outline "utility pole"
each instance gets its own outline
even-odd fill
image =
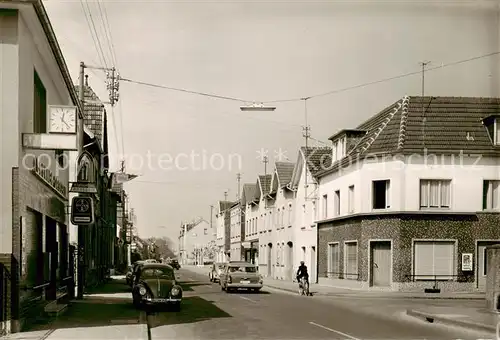
[[[267,154],[266,156],[264,156],[262,161],[264,164],[264,170],[265,170],[264,174],[267,175],[267,163],[269,162]]]
[[[308,150],[309,145],[308,144],[310,136],[310,128],[308,124],[307,99],[308,101],[309,97],[308,97],[302,99],[304,102],[304,104],[305,126],[303,128],[303,136],[305,139],[305,156],[304,154],[305,159],[304,164],[305,168],[304,175],[304,189],[305,201],[309,200],[308,199],[308,195],[307,193],[308,185],[307,177],[308,169],[308,164],[309,148]]]
[[[213,212],[214,206],[212,205],[210,205],[210,227],[212,231],[213,228]]]
[[[237,179],[238,185],[237,198],[238,202],[240,199],[240,188],[241,178],[241,174],[239,173],[237,173]]]
[[[79,97],[81,112],[81,114],[78,120],[78,128],[77,132],[78,136],[78,158],[82,155],[83,151],[84,141],[84,120],[85,112],[84,108],[85,102],[85,91],[84,87],[85,85],[84,81],[85,77],[85,65],[83,61],[80,64],[79,89]],[[84,251],[85,233],[84,226],[78,224],[77,228],[78,236],[78,249],[77,272],[77,299],[83,299],[84,283],[84,273],[83,273],[85,264],[84,261]],[[78,172],[77,177],[78,179]]]
[[[419,64],[422,66],[422,81],[421,88],[422,95],[421,93],[422,115],[422,144],[424,150],[425,148],[425,126],[426,122],[425,111],[424,97],[425,93],[425,67],[431,62],[429,61],[424,61]]]
[[[228,192],[226,190],[224,193],[224,201],[227,201]]]

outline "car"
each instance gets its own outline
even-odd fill
[[[259,274],[257,266],[253,264],[239,262],[241,263],[230,263],[226,265],[220,276],[220,281],[221,289],[229,293],[236,290],[241,289],[257,292],[261,290],[263,286],[263,277]]]
[[[221,273],[224,269],[227,264],[228,263],[219,262],[221,263],[217,262],[213,264],[212,265],[209,271],[208,275],[211,282],[219,282]]]
[[[133,303],[136,308],[159,306],[169,306],[176,311],[180,311],[183,292],[181,287],[176,280],[174,270],[170,265],[157,263],[145,263],[138,270],[132,293]]]

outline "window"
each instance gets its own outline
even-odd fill
[[[292,205],[291,202],[288,206],[288,226],[291,226],[292,224],[292,215],[293,211],[292,209]]]
[[[36,71],[34,73],[34,96],[33,119],[33,129],[34,133],[47,133],[47,109],[46,90]]]
[[[344,269],[344,279],[352,279],[356,280],[358,272],[357,249],[357,241],[347,242],[345,244]]]
[[[450,208],[451,198],[451,180],[420,180],[420,208]]]
[[[342,138],[334,142],[333,149],[333,153],[332,157],[333,161],[336,161],[341,159],[345,156],[346,146],[346,138]]]
[[[336,190],[338,191],[335,191],[334,204],[334,212],[335,216],[339,216],[340,214],[340,190]]]
[[[416,241],[414,244],[414,274],[416,280],[453,280],[455,269],[455,242],[451,241]]]
[[[500,125],[498,119],[495,119],[494,127],[495,129],[495,144],[498,145],[500,144]]]
[[[485,180],[483,183],[483,210],[499,209],[499,201],[500,185],[500,181],[496,180]]]
[[[348,189],[348,213],[354,213],[355,210],[354,205],[354,185],[350,185]]]
[[[373,182],[373,209],[385,209],[390,208],[390,180],[378,180]]]
[[[323,217],[324,219],[328,218],[328,197],[327,195],[323,195]]]
[[[285,217],[284,213],[285,215],[285,207],[282,207],[281,214],[281,227],[284,227],[285,225],[285,220],[284,215]]]
[[[208,229],[206,228],[204,228],[204,235],[207,235],[208,233]]]
[[[339,244],[337,243],[331,243],[329,244],[328,245],[328,270],[327,277],[332,278],[338,278],[339,276]]]

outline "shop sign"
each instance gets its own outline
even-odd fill
[[[50,169],[49,169],[41,162],[36,158],[34,158],[34,162],[32,172],[34,175],[40,179],[53,190],[65,199],[66,199],[67,195],[67,190],[65,185],[54,175]]]

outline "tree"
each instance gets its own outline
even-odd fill
[[[170,239],[166,237],[156,238],[157,237],[152,237],[147,240],[148,244],[154,245],[154,248],[156,253],[155,255],[160,258],[171,258],[175,257],[173,250],[172,243]]]
[[[204,259],[205,258],[207,258],[212,261],[215,259],[218,249],[217,245],[216,245],[215,241],[211,241],[211,242],[204,246],[202,251]]]

